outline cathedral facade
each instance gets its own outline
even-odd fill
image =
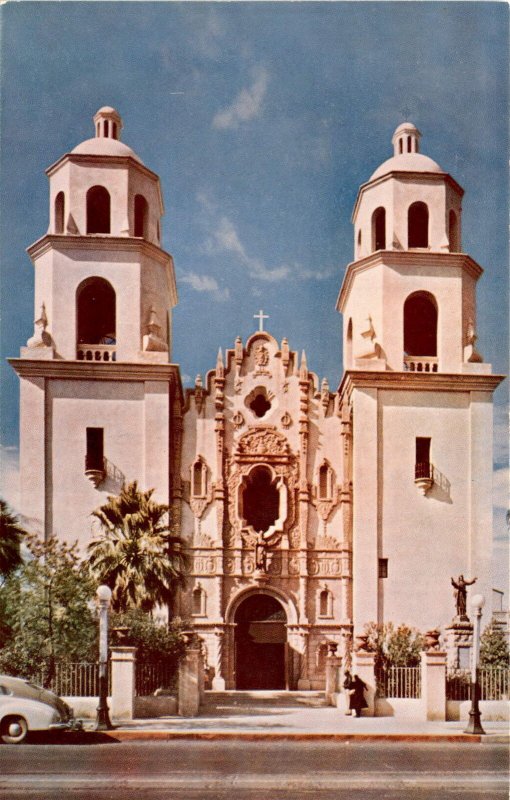
[[[344,375],[337,392],[310,370],[305,353],[297,354],[286,339],[278,343],[265,328],[262,310],[249,340],[236,339],[192,389],[183,390],[178,366],[171,361],[171,310],[177,301],[172,257],[160,247],[160,220],[164,210],[159,179],[120,138],[122,120],[114,109],[104,106],[94,117],[95,134],[47,169],[50,186],[50,230],[27,250],[35,267],[35,332],[12,365],[20,377],[20,464],[23,514],[40,521],[45,533],[86,545],[91,536],[91,513],[129,479],[155,491],[155,498],[172,506],[173,519],[190,552],[190,574],[175,611],[192,621],[205,644],[209,672],[215,689],[322,688],[325,657],[331,643],[347,655],[354,635],[370,622],[404,622],[422,629],[447,625],[452,618],[451,575],[477,576],[477,589],[488,594],[492,535],[492,393],[501,380],[483,360],[476,346],[476,285],[483,269],[461,249],[462,188],[430,158],[420,153],[418,129],[408,122],[396,128],[392,154],[360,188],[353,213],[355,260],[347,267],[336,305],[343,316]]]

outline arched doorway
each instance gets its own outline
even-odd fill
[[[275,598],[262,592],[249,596],[241,602],[235,613],[235,684],[237,690],[277,690],[286,688],[286,666],[287,618],[283,605]]]

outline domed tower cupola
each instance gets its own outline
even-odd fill
[[[392,137],[393,155],[385,161],[374,171],[369,180],[360,187],[353,214],[355,237],[355,258],[360,259],[378,251],[396,250],[401,251],[417,249],[438,252],[459,252],[461,248],[461,204],[463,190],[457,183],[436,161],[420,152],[421,133],[412,122],[404,122],[397,127]]]
[[[404,122],[397,127],[392,136],[392,155],[376,168],[368,180],[359,189],[352,217],[355,238],[354,259],[348,268],[340,295],[338,308],[344,316],[344,346],[345,362],[348,369],[438,372],[458,372],[468,362],[471,371],[478,355],[474,350],[472,332],[475,321],[475,286],[482,269],[461,251],[461,211],[463,188],[434,160],[420,151],[421,133],[412,122]]]
[[[413,123],[405,122],[398,126],[393,135],[392,142],[394,149],[394,157],[406,153],[419,153],[419,143],[421,136],[420,132]]]
[[[122,128],[122,120],[117,111],[113,108],[108,106],[104,106],[97,111],[94,117],[94,121],[97,138],[108,138],[118,140],[120,140],[120,132]]]

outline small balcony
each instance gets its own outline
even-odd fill
[[[419,462],[415,464],[415,484],[423,495],[426,495],[433,485],[435,481],[435,469],[433,464],[429,462]]]
[[[96,489],[104,479],[107,471],[106,460],[105,458],[94,454],[87,454],[85,457],[85,475],[91,482]]]
[[[411,356],[405,355],[404,358],[404,366],[403,364],[404,371],[424,373],[438,373],[438,360],[437,356]]]
[[[77,346],[77,359],[81,361],[112,362],[116,362],[116,345],[106,344],[88,344],[82,343]]]

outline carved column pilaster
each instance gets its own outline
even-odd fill
[[[178,532],[181,530],[181,519],[183,492],[181,473],[181,466],[183,426],[182,403],[175,386],[172,381],[170,401],[171,405],[171,413],[170,462],[169,466],[171,478],[171,496],[169,499],[169,504],[172,509],[172,516],[173,524]]]
[[[223,663],[224,659],[224,641],[225,635],[222,629],[219,628],[215,630],[215,643],[216,645],[214,655],[214,669],[215,673],[212,683],[212,688],[217,691],[221,691],[225,689],[226,685],[224,673],[224,667]]]
[[[299,457],[300,476],[299,481],[299,520],[300,540],[299,567],[300,581],[299,612],[300,622],[307,623],[307,593],[308,589],[307,540],[310,494],[307,480],[308,464],[309,425],[308,421],[309,405],[309,377],[305,355],[303,351],[299,375],[299,400],[300,404],[299,419],[299,438],[300,442]]]

